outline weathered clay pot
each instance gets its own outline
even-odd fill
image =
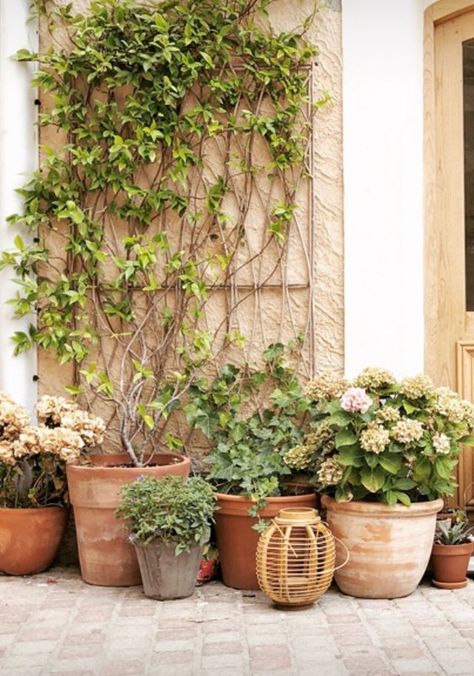
[[[225,585],[238,589],[259,590],[256,569],[256,556],[259,534],[252,526],[256,524],[259,519],[250,517],[248,512],[253,503],[249,498],[224,494],[217,494],[217,509],[215,515],[215,527],[223,580]],[[260,513],[260,519],[270,519],[276,516],[280,510],[289,507],[316,507],[316,494],[287,496],[268,498],[266,506]]]
[[[63,507],[53,507],[17,509],[9,508],[0,508],[0,571],[12,575],[28,575],[42,572],[51,566],[61,543],[65,530],[67,519],[67,509]]]
[[[444,589],[457,589],[465,587],[468,582],[466,575],[471,555],[473,552],[473,543],[469,542],[464,544],[454,545],[433,544],[432,557],[433,584],[438,587]]]
[[[383,503],[360,501],[338,502],[327,496],[323,496],[322,503],[327,510],[327,521],[334,535],[344,543],[349,551],[350,557],[348,564],[335,573],[335,579],[339,588],[345,593],[356,597],[367,598],[395,598],[407,596],[415,590],[425,572],[431,552],[436,523],[436,513],[442,508],[443,500],[413,503],[409,508],[401,505],[389,506]],[[341,545],[337,542],[337,566],[345,560],[346,554]]]
[[[179,556],[175,555],[176,544],[167,544],[157,539],[145,545],[134,545],[140,569],[145,596],[159,600],[169,600],[189,597],[193,594],[201,560],[203,547],[199,545],[192,547],[189,552],[182,552]]]
[[[188,458],[175,454],[156,454],[153,459],[154,465],[140,468],[126,466],[129,462],[128,455],[95,455],[91,466],[67,465],[67,472],[70,500],[74,508],[74,512],[81,573],[84,581],[90,584],[109,586],[129,586],[141,584],[140,572],[134,548],[128,541],[128,536],[122,520],[117,518],[115,514],[120,502],[122,487],[132,482],[142,475],[158,477],[169,475],[188,476],[190,469],[190,462]]]

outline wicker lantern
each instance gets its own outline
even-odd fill
[[[270,526],[264,531],[259,540],[257,552],[257,575],[260,587],[278,606],[291,607],[310,605],[328,589],[333,577],[335,566],[335,540],[330,530],[322,521],[315,509],[307,508],[291,508],[281,510]]]

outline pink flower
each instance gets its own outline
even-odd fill
[[[356,387],[351,387],[341,396],[341,407],[346,411],[352,413],[366,413],[369,408],[373,403],[371,398],[366,393],[365,389]]]

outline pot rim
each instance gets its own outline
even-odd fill
[[[239,504],[246,504],[251,505],[256,504],[257,501],[245,496],[216,492],[217,500],[232,502]],[[309,501],[316,496],[316,492],[298,495],[276,496],[266,498],[266,503],[274,504],[280,501],[284,501],[286,502],[290,500],[299,501],[306,499]]]
[[[19,507],[0,507],[0,512],[10,512],[14,511],[16,512],[27,513],[29,512],[34,513],[38,513],[39,511],[68,510],[68,506],[64,505],[49,505],[47,506],[42,506],[25,508]]]
[[[87,472],[101,473],[113,471],[121,472],[126,471],[138,474],[145,472],[147,469],[156,468],[157,465],[147,465],[142,467],[126,466],[93,464],[80,464],[72,462],[66,465],[67,473],[72,472],[76,473],[80,472],[89,473]],[[165,467],[167,466],[180,467],[190,464],[190,460],[186,455],[175,453],[156,453],[155,456],[165,456],[171,458],[179,458],[179,462],[165,463],[157,466]],[[130,460],[128,454],[124,453],[122,454],[92,454],[91,459],[97,456],[104,457],[108,455],[112,458],[117,458],[122,457]]]
[[[409,507],[398,504],[391,506],[380,502],[358,501],[354,500],[349,502],[338,502],[333,498],[326,495],[322,497],[322,505],[330,511],[351,513],[355,516],[383,516],[395,518],[405,518],[436,514],[443,507],[444,501],[440,498],[431,501],[417,502],[413,502]]]
[[[471,552],[474,552],[474,542],[461,543],[463,544],[448,545],[437,543],[433,543],[433,554],[439,555],[452,556],[465,555]]]

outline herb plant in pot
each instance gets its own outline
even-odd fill
[[[68,508],[68,495],[66,477],[66,465],[79,459],[82,453],[101,442],[104,426],[103,421],[77,409],[71,410],[60,420],[55,416],[58,402],[65,402],[52,397],[43,397],[37,404],[38,425],[32,425],[28,412],[4,393],[0,393],[0,571],[7,574],[20,575],[33,574],[45,570],[52,564],[61,543],[66,527]]]
[[[256,570],[256,552],[259,534],[257,530],[284,507],[316,507],[316,497],[313,486],[292,481],[293,472],[284,461],[284,456],[291,446],[301,441],[303,435],[301,424],[309,402],[304,396],[293,369],[285,363],[283,344],[270,345],[264,354],[264,364],[261,369],[228,365],[223,368],[216,379],[209,383],[203,378],[190,389],[191,401],[186,409],[190,423],[204,433],[213,448],[206,459],[209,472],[207,477],[217,489],[216,534],[223,580],[226,585],[240,589],[258,589]]]
[[[122,500],[117,513],[124,520],[138,558],[145,595],[151,598],[162,600],[184,598],[192,595],[201,561],[204,546],[209,539],[211,523],[215,507],[215,494],[212,486],[200,477],[185,478],[170,476],[160,479],[142,476],[122,489]]]
[[[424,573],[430,556],[436,523],[436,513],[443,507],[442,497],[451,495],[456,485],[454,475],[461,444],[473,443],[474,406],[446,388],[435,388],[428,377],[422,375],[397,382],[391,373],[381,369],[367,368],[351,384],[324,374],[309,385],[307,392],[312,401],[314,428],[319,440],[308,438],[302,446],[290,450],[286,457],[288,464],[312,471],[317,485],[324,496],[322,501],[327,510],[328,522],[336,537],[343,541],[351,553],[349,563],[335,574],[336,582],[343,592],[356,596],[370,598],[393,598],[405,596],[413,592]],[[339,550],[338,560],[344,555]]]
[[[465,587],[468,582],[466,575],[470,558],[474,550],[473,530],[468,521],[464,520],[450,525],[446,523],[439,523],[436,530],[432,554],[433,585],[442,589],[459,589]]]

